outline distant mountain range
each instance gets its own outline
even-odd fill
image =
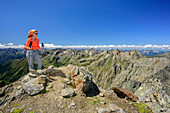
[[[0,49],[0,64],[4,63],[9,60],[18,59],[22,59],[20,58],[26,57],[26,51],[23,49],[16,49],[12,48],[8,48],[6,49]],[[137,50],[145,56],[152,56],[162,54],[169,52],[170,52],[170,51],[156,50]],[[102,52],[108,49],[97,49],[97,50]],[[45,49],[43,53],[52,50],[50,49]],[[83,51],[87,49],[72,49],[74,50],[78,50]],[[115,49],[109,49],[109,51],[113,51]],[[120,50],[123,51],[129,51],[127,50]]]
[[[100,51],[96,49],[75,50],[71,49],[52,49],[41,53],[40,56],[42,60],[43,66],[43,71],[44,71],[53,65],[54,67],[58,67],[63,70],[67,67],[71,66],[71,70],[76,70],[70,75],[67,73],[62,73],[69,78],[69,76],[76,79],[78,81],[74,85],[80,83],[79,78],[75,78],[74,74],[81,75],[84,82],[84,79],[89,80],[86,75],[90,75],[91,80],[93,80],[93,83],[103,91],[107,91],[111,90],[116,87],[122,88],[135,94],[139,98],[140,102],[147,104],[153,112],[157,112],[168,111],[170,106],[169,100],[170,92],[170,52],[153,56],[145,56],[140,52],[136,50],[127,51],[129,50],[122,51],[117,49],[110,51],[104,50],[106,51]],[[28,65],[27,61],[25,57],[19,59],[9,60],[1,64],[0,65],[0,80],[4,80],[8,84],[15,81],[20,82],[19,78],[20,78],[28,73]],[[86,72],[82,71],[78,71],[76,67],[80,67],[86,70]],[[53,73],[53,69],[49,69],[49,73],[50,72],[55,75],[55,73]],[[34,86],[31,84],[28,88],[32,87]],[[60,81],[64,83],[62,80],[55,80]],[[37,65],[35,63],[35,70]],[[83,82],[87,85],[89,83]],[[61,84],[56,86],[62,86]],[[154,51],[150,53],[155,53]],[[41,76],[46,76],[45,74]],[[33,77],[36,75],[32,75]],[[26,79],[24,82],[28,80]]]
[[[150,66],[152,63],[157,62],[156,64],[162,63],[161,64],[161,66],[156,65],[156,67],[151,67],[158,70],[157,71],[161,69],[161,67],[163,65],[165,66],[167,65],[166,60],[164,60],[165,57],[169,58],[169,54],[167,53],[164,55],[159,55],[154,57],[162,57],[158,63],[157,60],[151,60],[151,61],[145,57],[144,56],[143,54],[135,50],[130,51],[132,52],[126,51],[121,51],[117,49],[113,51],[101,51],[94,49],[77,50],[67,49],[53,49],[42,53],[40,55],[42,59],[43,64],[43,68],[53,65],[57,67],[64,66],[71,64],[81,66],[87,66],[91,71],[96,73],[95,78],[99,81],[98,84],[99,86],[103,85],[103,88],[109,88],[109,80],[111,84],[111,81],[115,78],[117,74],[123,72],[124,69],[128,68],[130,69],[128,73],[132,73],[139,72],[141,71],[133,71],[134,68],[130,68],[129,66],[131,66],[135,67],[135,65],[141,64],[141,67],[136,69],[142,70],[142,67],[147,70],[147,66],[149,71],[149,75],[153,73],[153,69],[150,73]],[[7,84],[16,80],[28,72],[28,64],[26,59],[24,50],[10,49],[0,49],[1,53],[0,58],[5,60],[1,60],[0,69],[0,80],[5,80]],[[126,81],[126,79],[122,79],[121,81],[117,80],[117,84],[121,83]],[[105,77],[105,76],[109,74],[113,75],[111,78]],[[141,79],[139,76],[135,79]],[[106,82],[101,83],[103,81],[108,81]],[[160,68],[158,69],[156,68],[157,66]],[[103,80],[102,80],[102,76],[104,77]],[[150,63],[151,64],[147,65],[146,64]],[[107,85],[103,84],[107,83]],[[141,72],[144,73],[145,71]],[[36,65],[35,68],[36,70]],[[129,79],[128,77],[127,80]]]
[[[25,57],[25,53],[23,49],[18,49],[11,48],[7,49],[0,49],[0,64],[4,63],[9,60],[17,59],[21,59],[21,58]]]

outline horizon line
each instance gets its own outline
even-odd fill
[[[157,49],[166,50],[170,50],[170,45],[154,45],[150,44],[144,45],[124,45],[126,44],[120,45],[56,45],[52,43],[50,44],[46,43],[45,45],[44,43],[45,48],[51,49],[58,48],[71,48],[75,49],[78,48],[76,49],[91,48],[102,48],[100,49],[104,48],[102,49],[107,48],[122,48],[120,49],[125,48],[123,49],[127,48],[132,49],[134,48],[143,49],[151,48],[149,49]],[[15,45],[12,43],[7,43],[1,44],[0,42],[0,48],[24,48],[24,45],[18,44],[20,45]],[[41,48],[41,43],[40,46]]]

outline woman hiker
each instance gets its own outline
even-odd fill
[[[40,48],[39,43],[39,39],[37,38],[38,32],[37,30],[31,30],[27,33],[29,33],[27,41],[25,45],[25,49],[27,50],[26,55],[29,66],[29,70],[30,72],[35,71],[33,68],[33,61],[35,60],[38,64],[37,70],[41,70],[42,64],[40,57],[37,51],[37,47],[40,51],[44,51]]]

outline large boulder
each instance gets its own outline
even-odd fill
[[[96,95],[100,92],[97,86],[93,83],[92,78],[91,72],[90,74],[87,69],[88,68],[82,67],[80,67],[80,68],[76,66],[74,66],[72,67],[71,76],[74,81],[74,83],[76,87],[79,91],[83,91],[87,96],[92,96]]]
[[[138,100],[137,96],[136,96],[131,92],[119,87],[114,87],[113,89],[116,94],[120,97],[122,98],[126,98],[132,100],[133,101],[137,101]]]
[[[61,96],[66,97],[72,97],[76,94],[75,93],[74,89],[70,88],[64,88],[66,89],[62,89],[61,92]]]
[[[45,79],[41,77],[39,77],[33,78],[27,75],[26,75],[24,79],[22,81],[21,85],[23,89],[27,94],[32,96],[37,94],[44,90],[46,86],[46,79]]]

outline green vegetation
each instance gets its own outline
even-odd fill
[[[94,100],[88,101],[93,104],[100,103],[100,99],[99,101],[98,97],[95,97],[96,100]]]
[[[89,101],[90,103],[95,104],[97,102],[95,101]]]
[[[133,102],[131,102],[133,105],[137,107],[139,112],[142,113],[152,113],[152,111],[150,109],[146,108],[148,106],[144,103],[138,103],[140,104]]]
[[[14,109],[12,113],[22,113],[23,111],[23,109]]]
[[[15,81],[19,79],[21,77],[27,74],[29,70],[28,67],[28,63],[26,58],[24,58],[20,59],[10,60],[2,64],[0,64],[0,80],[4,80],[6,84],[10,84],[10,83]],[[38,68],[37,67],[37,64],[34,64],[34,69]],[[43,66],[42,68],[44,68]]]
[[[41,92],[44,94],[44,93],[48,93],[50,91],[45,89]]]
[[[68,97],[66,98],[73,99],[73,97],[72,97]]]
[[[1,61],[0,59],[0,64],[4,63],[10,60],[16,59],[20,59],[24,57],[25,57],[25,52],[24,54],[23,50],[13,49],[14,48],[9,48],[7,49],[0,49],[0,57]]]
[[[15,104],[14,107],[16,107],[20,104]]]
[[[36,113],[34,111],[30,111],[32,112],[28,112],[31,113]]]
[[[35,111],[28,112],[31,113],[38,113],[40,111],[38,110],[34,112]]]
[[[83,109],[83,106],[80,106],[80,109]]]
[[[64,107],[67,107],[67,104],[65,104]]]
[[[94,98],[98,100],[95,102],[100,103],[100,99],[99,101],[98,97],[96,97]]]

